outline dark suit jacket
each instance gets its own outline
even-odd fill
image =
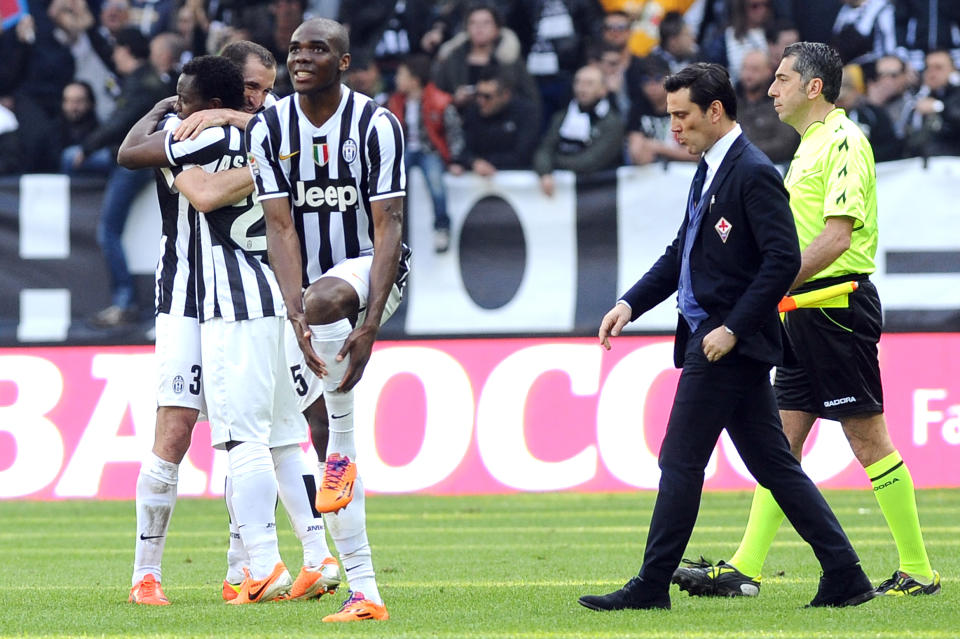
[[[700,306],[710,315],[706,322],[713,326],[725,325],[735,332],[738,340],[734,350],[744,356],[775,365],[783,362],[782,329],[776,305],[788,289],[800,268],[800,250],[788,196],[780,175],[765,155],[741,134],[728,151],[703,197],[707,206],[690,256],[693,293]],[[684,243],[689,216],[685,215],[677,237],[653,266],[622,298],[632,306],[632,321],[677,291]],[[684,318],[679,317],[674,356],[676,366],[681,367],[690,330]],[[716,227],[722,217],[731,226],[725,243]]]

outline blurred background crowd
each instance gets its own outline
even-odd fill
[[[407,139],[407,163],[422,170],[433,199],[435,251],[448,250],[449,230],[443,183],[443,173],[492,175],[499,170],[536,170],[544,193],[553,192],[553,169],[590,173],[630,164],[696,160],[677,145],[670,131],[662,78],[695,61],[719,62],[729,69],[740,99],[738,118],[748,137],[778,164],[788,163],[800,139],[791,127],[780,123],[766,92],[785,46],[799,40],[825,41],[838,48],[846,64],[839,103],[871,139],[877,161],[960,153],[960,0],[367,0],[20,0],[29,14],[15,22],[5,19],[0,44],[0,174],[37,173],[96,174],[109,179],[102,216],[118,215],[150,178],[149,172],[128,172],[115,165],[116,150],[129,128],[161,98],[175,93],[178,71],[192,56],[219,52],[224,45],[242,39],[255,41],[273,52],[279,63],[275,92],[282,96],[291,91],[284,63],[290,34],[307,17],[330,17],[350,27],[352,60],[346,84],[386,105],[401,119]],[[112,313],[97,320],[106,325],[124,321],[133,301],[115,292]]]

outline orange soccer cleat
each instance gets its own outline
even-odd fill
[[[169,601],[166,597],[162,590],[161,585],[153,574],[148,574],[135,585],[131,589],[128,601],[134,603],[144,605],[170,605]]]
[[[242,582],[237,584],[233,584],[224,579],[222,587],[222,597],[224,601],[233,601],[238,595],[242,585]]]
[[[339,565],[337,559],[331,556],[324,559],[319,569],[312,570],[306,566],[302,567],[287,597],[291,599],[303,599],[318,598],[327,593],[334,593],[341,582]]]
[[[315,498],[315,506],[317,511],[321,513],[337,512],[348,505],[353,497],[354,482],[357,476],[356,464],[350,461],[349,457],[342,457],[337,453],[330,454],[326,461],[320,487]]]
[[[389,615],[384,605],[377,604],[365,598],[362,592],[352,592],[338,612],[324,617],[322,622],[343,622],[373,620],[385,620],[389,619]]]
[[[245,578],[241,584],[240,590],[235,598],[226,603],[235,605],[264,602],[283,598],[290,590],[292,583],[292,579],[283,562],[278,562],[269,576],[263,579],[257,580],[250,577],[249,570],[244,567]]]

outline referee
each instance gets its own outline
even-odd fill
[[[878,238],[875,164],[871,146],[857,125],[835,104],[841,83],[842,63],[836,51],[823,43],[800,42],[787,47],[769,91],[781,120],[796,129],[802,138],[785,180],[802,252],[801,268],[791,288],[795,294],[853,280],[860,284],[855,292],[822,302],[819,307],[798,309],[785,315],[784,324],[796,354],[796,365],[777,368],[775,387],[783,428],[797,458],[817,417],[839,421],[858,461],[863,466],[899,551],[899,564],[892,576],[877,587],[877,594],[894,595],[937,594],[940,590],[940,575],[931,568],[923,542],[911,475],[889,436],[884,414],[877,345],[881,335],[882,313],[877,290],[868,277],[874,270]],[[675,571],[673,581],[692,595],[757,595],[763,563],[784,515],[768,490],[758,486],[741,546],[728,563],[692,563]]]

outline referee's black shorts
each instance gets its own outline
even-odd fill
[[[883,413],[883,398],[877,348],[882,329],[882,310],[876,287],[864,275],[849,275],[819,280],[800,287],[794,292],[803,292],[858,278],[859,288],[848,296],[848,305],[843,308],[801,308],[785,313],[784,323],[799,365],[776,368],[775,388],[779,409],[807,412],[836,421],[849,416]]]

